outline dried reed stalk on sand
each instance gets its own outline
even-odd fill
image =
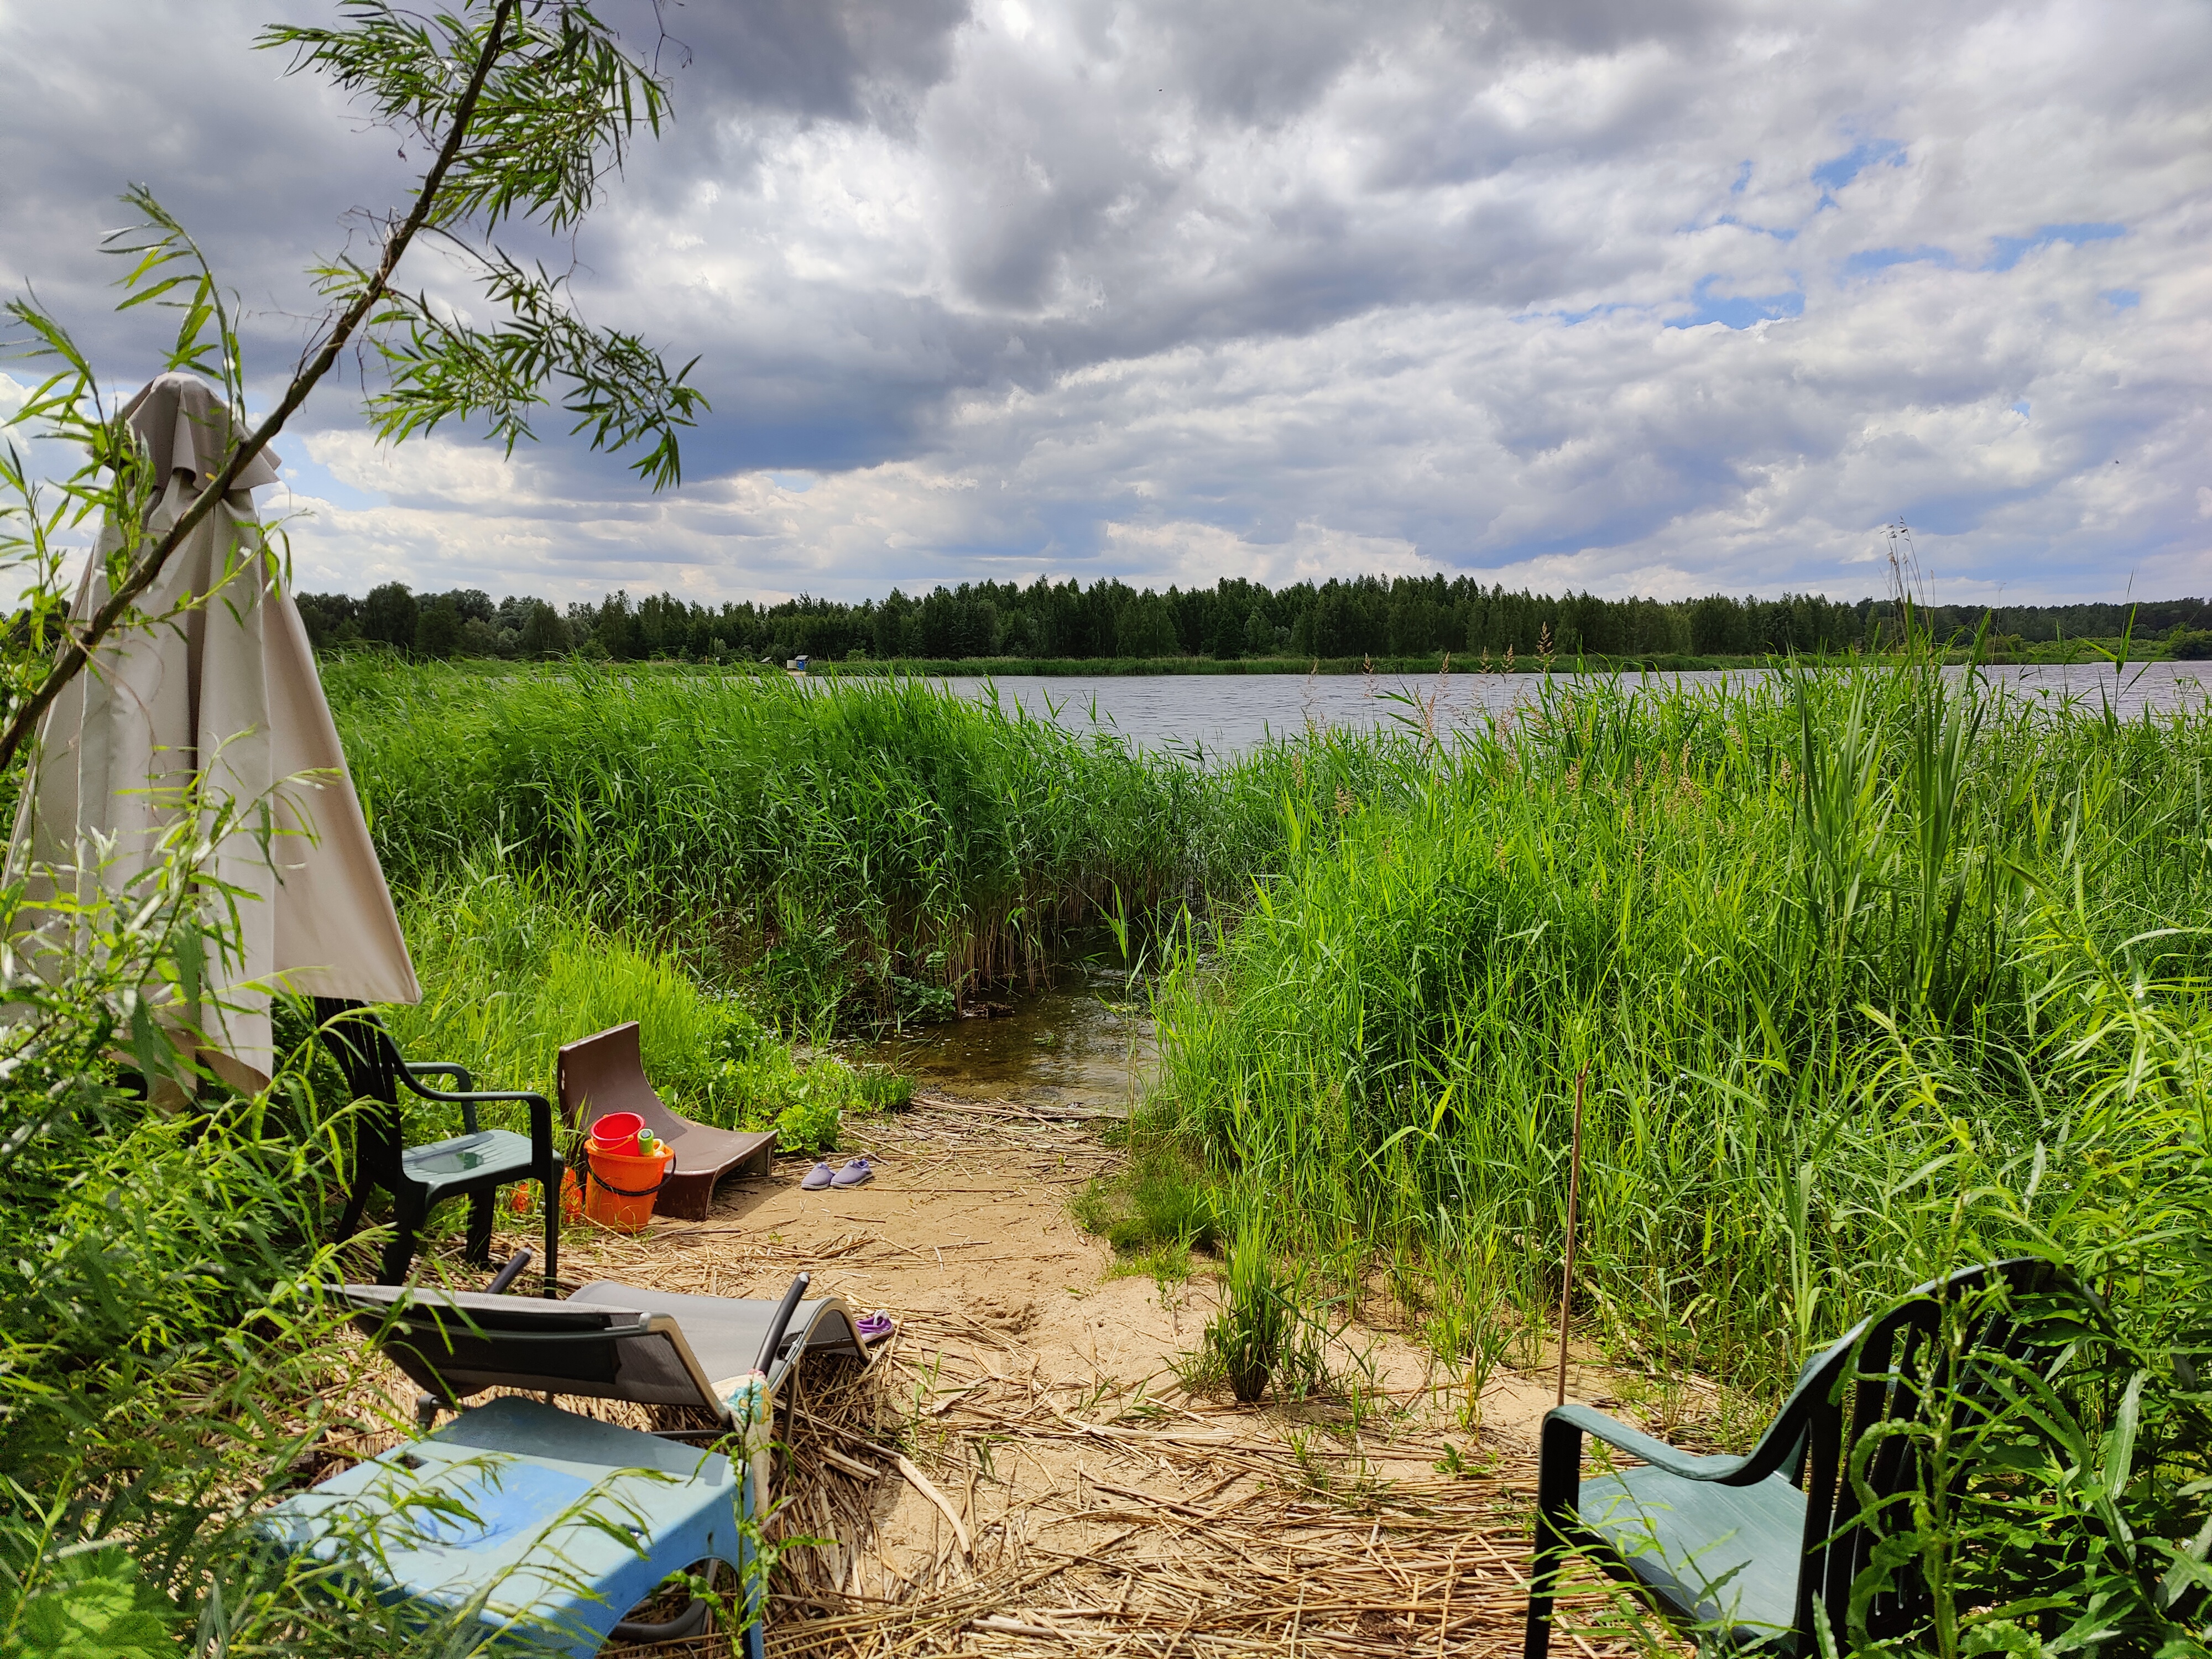
[[[1353,1443],[1297,1438],[1288,1420],[1196,1401],[1127,1423],[1083,1380],[1048,1377],[1020,1332],[963,1310],[908,1309],[895,1336],[865,1363],[813,1356],[794,1373],[781,1417],[772,1540],[790,1543],[770,1581],[766,1642],[771,1659],[907,1659],[940,1654],[1091,1656],[1364,1656],[1384,1652],[1455,1659],[1519,1652],[1534,1462],[1494,1449],[1482,1478],[1377,1480]],[[575,1282],[604,1277],[723,1295],[774,1295],[800,1268],[893,1261],[912,1251],[866,1226],[807,1242],[774,1242],[749,1229],[708,1223],[656,1227],[647,1239],[579,1232],[562,1262]],[[1012,1109],[1006,1116],[931,1106],[868,1129],[916,1169],[954,1166],[969,1154],[1049,1152],[1055,1169],[1103,1166],[1112,1157],[1080,1126]],[[1588,1589],[1560,1600],[1562,1646],[1590,1659],[1648,1651],[1605,1590]],[[943,1518],[934,1553],[887,1549],[884,1530],[910,1480]],[[700,1659],[736,1659],[742,1644],[720,1632],[649,1650]],[[670,1413],[573,1401],[571,1406],[641,1426],[684,1428]],[[943,1362],[970,1365],[983,1375],[940,1382]],[[1401,1439],[1393,1454],[1433,1450]]]

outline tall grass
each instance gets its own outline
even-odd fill
[[[1389,1259],[1440,1346],[1485,1364],[1476,1328],[1505,1312],[1533,1341],[1558,1300],[1573,1077],[1589,1068],[1577,1314],[1620,1355],[1771,1392],[1809,1347],[1954,1253],[1975,1181],[2017,1194],[2040,1158],[2045,1203],[2087,1177],[2069,1135],[2087,1081],[2069,1056],[2088,972],[2147,984],[2192,1019],[2206,949],[2197,933],[2170,931],[2212,900],[2212,847],[2203,788],[2212,728],[2203,711],[2118,722],[1911,668],[1794,672],[1711,690],[1620,683],[1553,686],[1526,716],[1434,753],[1432,767],[1398,793],[1349,803],[1332,836],[1293,830],[1295,854],[1206,962],[1187,957],[1158,995],[1164,1121],[1214,1162],[1279,1194],[1305,1251]]]
[[[555,1096],[559,1046],[623,1022],[637,1021],[644,1069],[664,1100],[694,1120],[728,1128],[777,1128],[784,1152],[823,1150],[837,1145],[841,1114],[904,1101],[911,1086],[903,1079],[822,1053],[802,1064],[740,998],[704,985],[678,956],[595,923],[592,906],[567,894],[549,876],[498,848],[464,861],[438,887],[408,896],[404,922],[425,997],[418,1006],[390,1009],[385,1016],[404,1052],[418,1058],[460,1059],[488,1087],[526,1088]],[[417,1137],[428,1139],[452,1130],[440,1107],[418,1107]],[[486,1108],[486,1121],[526,1128],[522,1108]]]
[[[1134,749],[1110,732],[1077,735],[1011,702],[971,700],[913,679],[871,678],[823,688],[751,676],[657,676],[573,665],[495,678],[450,669],[348,659],[329,665],[329,691],[389,876],[399,888],[434,895],[491,856],[542,878],[601,927],[652,941],[719,984],[742,980],[780,1016],[810,1030],[857,1012],[884,1020],[946,1011],[983,984],[1032,983],[1048,969],[1057,934],[1069,924],[1144,917],[1241,884],[1274,855],[1285,833],[1280,797],[1325,801],[1346,786],[1365,789],[1411,750],[1328,736],[1297,753],[1282,744],[1226,771]]]

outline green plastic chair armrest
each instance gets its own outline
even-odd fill
[[[465,1124],[471,1133],[478,1127],[475,1107],[479,1103],[520,1102],[530,1107],[531,1137],[534,1148],[545,1156],[554,1152],[550,1103],[543,1094],[526,1091],[451,1091],[431,1089],[415,1080],[410,1073],[407,1080],[413,1091],[424,1099],[449,1103],[459,1103],[463,1106]]]
[[[1629,1454],[1670,1474],[1694,1481],[1744,1484],[1739,1474],[1752,1460],[1743,1456],[1685,1453],[1626,1425],[1590,1407],[1571,1402],[1547,1413],[1544,1425],[1548,1435],[1554,1422],[1569,1425],[1603,1443]],[[1749,1479],[1765,1479],[1763,1473]]]
[[[459,1090],[468,1091],[472,1087],[471,1075],[465,1066],[454,1062],[409,1061],[403,1060],[400,1063],[413,1079],[435,1075],[455,1078]]]

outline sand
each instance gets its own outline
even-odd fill
[[[1332,1348],[1333,1368],[1352,1385],[1329,1398],[1249,1407],[1183,1389],[1176,1371],[1213,1310],[1214,1279],[1205,1268],[1181,1285],[1128,1273],[1070,1215],[1071,1197],[1118,1160],[1088,1113],[931,1095],[905,1111],[848,1122],[846,1157],[869,1155],[876,1176],[852,1190],[802,1191],[807,1160],[781,1160],[770,1176],[726,1182],[706,1222],[657,1221],[640,1237],[573,1230],[563,1244],[563,1281],[606,1278],[668,1290],[770,1297],[805,1270],[812,1291],[891,1314],[899,1328],[868,1367],[811,1360],[795,1385],[771,1536],[821,1540],[788,1551],[772,1582],[768,1651],[779,1656],[877,1653],[1499,1653],[1519,1650],[1536,1426],[1554,1391],[1551,1376],[1494,1376],[1472,1427],[1464,1393],[1404,1333],[1389,1328],[1389,1298],[1372,1296]],[[1610,1602],[1583,1596],[1560,1653],[1627,1650]],[[735,1650],[718,1634],[652,1650],[710,1656]],[[1574,1367],[1577,1397],[1605,1400],[1606,1374]]]

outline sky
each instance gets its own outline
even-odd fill
[[[2017,603],[2212,592],[2212,9],[2199,0],[1929,5],[1924,1],[1514,0],[1495,5],[1251,0],[607,0],[601,11],[669,73],[677,116],[560,249],[581,312],[688,360],[714,405],[685,441],[683,484],[653,495],[611,459],[558,437],[508,455],[463,431],[380,448],[361,419],[359,379],[321,389],[277,443],[298,587],[361,592],[386,580],[572,600],[664,589],[698,600],[865,596],[968,580],[1118,577],[1141,586],[1431,572],[1601,595],[1886,592],[1885,523],[1910,526],[1930,598]],[[116,315],[98,234],[125,219],[116,193],[141,180],[191,227],[244,306],[261,395],[280,385],[316,312],[307,268],[363,239],[360,212],[400,203],[422,158],[251,41],[265,21],[332,15],[323,4],[205,0],[166,13],[134,0],[0,0],[0,289],[32,284],[125,389],[149,372],[149,310]],[[0,362],[0,415],[36,375]],[[430,251],[411,256],[416,285],[452,280]]]

